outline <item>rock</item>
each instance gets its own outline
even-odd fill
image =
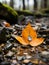
[[[0,19],[6,20],[7,21],[11,24],[14,24],[18,22],[16,22],[18,19],[18,15],[16,11],[7,5],[5,4],[0,3]]]
[[[25,56],[17,56],[17,60],[21,60],[25,59]]]
[[[13,52],[17,52],[17,51],[15,47],[13,47],[12,50]]]
[[[20,44],[14,43],[14,47],[18,47],[19,45]]]
[[[48,37],[44,34],[41,36],[44,38]]]
[[[34,59],[30,61],[34,64],[37,64],[38,65],[39,61],[38,59]]]
[[[12,58],[12,60],[16,60],[16,56],[15,54]]]
[[[3,27],[10,27],[11,25],[7,22],[4,20],[0,20],[2,21],[1,24]]]
[[[12,34],[16,35],[17,33],[17,31],[16,31]]]
[[[46,58],[44,59],[49,59],[49,51],[44,51],[40,53],[40,55],[43,59]]]
[[[49,51],[44,51],[40,54],[45,55],[49,55]]]
[[[0,27],[0,44],[2,42],[6,42],[7,41],[6,34],[6,29],[4,27]]]
[[[46,39],[46,44],[49,45],[49,39]]]
[[[26,59],[22,61],[24,62],[22,63],[29,63],[31,61],[27,59]]]
[[[33,65],[33,63],[29,62],[28,61],[27,65]]]
[[[0,54],[0,61],[1,63],[4,59],[3,54]]]
[[[4,50],[10,50],[13,46],[13,44],[9,42],[5,45]]]
[[[13,40],[15,39],[11,38],[9,40],[11,43],[15,41]]]
[[[2,43],[1,46],[2,48],[6,45]]]
[[[13,65],[16,65],[17,63],[17,61],[16,60],[12,60]]]
[[[46,45],[46,42],[44,40],[43,44]]]
[[[4,61],[0,63],[2,64],[0,65],[11,65],[10,62]]]
[[[32,56],[30,55],[26,55],[27,60],[28,59],[32,58]]]
[[[14,53],[10,51],[4,56],[7,58],[13,58],[11,57],[15,54]]]

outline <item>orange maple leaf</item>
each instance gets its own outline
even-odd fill
[[[24,28],[26,29],[22,30],[22,37],[20,36],[15,36],[14,34],[14,38],[18,40],[21,44],[26,45],[37,46],[41,44],[42,44],[42,43],[44,40],[44,38],[37,38],[37,34],[35,30],[32,28],[30,23]]]

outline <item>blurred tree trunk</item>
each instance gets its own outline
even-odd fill
[[[10,0],[10,5],[13,9],[14,7],[14,0]]]
[[[7,4],[7,1],[5,0],[1,1],[5,4]]]
[[[25,0],[21,0],[23,1],[23,10],[25,10]]]
[[[34,0],[34,10],[37,10],[37,0]]]
[[[47,8],[47,0],[41,0],[41,8]]]
[[[44,0],[44,8],[47,8],[47,0]]]
[[[49,8],[49,0],[47,0],[47,8]]]
[[[28,5],[27,3],[27,9],[29,9],[29,0],[27,0]]]

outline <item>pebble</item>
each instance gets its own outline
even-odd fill
[[[31,62],[29,62],[25,65],[35,65]]]
[[[11,43],[15,41],[13,40],[15,39],[11,38],[9,40]]]
[[[14,46],[12,49],[13,52],[16,52],[16,48]]]
[[[17,60],[21,60],[25,59],[25,56],[17,56]]]
[[[20,44],[14,43],[14,47],[18,47],[19,45]]]
[[[49,55],[49,51],[44,51],[40,54],[45,55]]]
[[[6,34],[6,29],[4,27],[0,27],[0,44],[2,42],[6,42],[7,41]]]
[[[12,34],[16,35],[17,33],[17,31],[16,31]]]
[[[28,59],[32,58],[32,56],[28,55],[26,55],[27,60]]]
[[[12,61],[13,64],[17,64],[17,61],[16,60],[12,60]]]
[[[0,63],[2,64],[0,65],[11,65],[10,62],[4,61]]]
[[[10,49],[14,46],[13,45],[12,43],[7,43],[4,48],[6,49],[4,50]]]
[[[35,59],[31,60],[31,62],[38,65],[39,61],[38,59]]]
[[[45,51],[41,52],[40,56],[44,59],[45,57],[45,59],[49,59],[49,51]]]
[[[1,53],[0,55],[0,61],[1,63],[4,59],[3,55]]]
[[[22,61],[24,62],[22,63],[29,63],[31,61],[27,59],[26,59]]]
[[[46,38],[46,35],[42,35],[43,38]]]
[[[5,55],[7,58],[11,58],[14,54],[14,53],[10,51]]]

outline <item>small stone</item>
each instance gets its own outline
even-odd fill
[[[10,38],[9,41],[12,42],[15,40],[12,38]]]
[[[12,34],[16,35],[17,33],[17,31]]]
[[[47,59],[45,58],[41,59],[45,62],[47,62]]]
[[[36,64],[40,63],[39,62],[39,60],[38,59],[34,59],[30,61],[33,63]]]
[[[28,59],[32,58],[32,56],[28,55],[26,55],[27,60]]]
[[[49,52],[48,51],[44,51],[40,54],[45,55],[49,55]]]
[[[45,45],[44,44],[44,49],[47,50],[48,50],[47,46]]]
[[[9,43],[8,42],[5,46],[5,50],[10,49],[13,47],[13,44]]]
[[[11,65],[10,62],[4,61],[0,63],[2,64],[0,65]]]
[[[16,55],[15,54],[12,58],[14,61],[16,59]]]
[[[0,27],[0,44],[2,42],[6,42],[7,41],[6,34],[6,29],[4,27]]]
[[[49,59],[49,52],[48,51],[44,51],[40,53],[40,55],[42,58]]]
[[[32,49],[31,47],[31,52],[34,52],[35,50],[34,46]]]
[[[42,35],[42,37],[46,38],[46,35]]]
[[[30,62],[28,63],[26,64],[28,65],[32,65],[34,64]]]
[[[17,60],[22,60],[23,56],[17,56]]]
[[[17,64],[17,61],[16,60],[12,60],[12,61],[13,64]]]
[[[0,55],[0,61],[1,63],[4,59],[3,55],[1,53]]]
[[[17,30],[13,29],[13,33],[14,32]]]
[[[22,60],[26,58],[23,56],[17,56],[17,60]]]
[[[9,51],[6,55],[7,58],[11,58],[14,54],[13,52]]]
[[[43,43],[44,44],[46,44],[45,40]]]
[[[1,44],[1,47],[4,47],[4,44]]]
[[[29,53],[24,53],[22,54],[27,55]]]
[[[49,45],[49,39],[46,39],[46,44]]]
[[[39,65],[46,65],[46,63],[44,61],[40,60],[39,63]]]
[[[22,62],[25,63],[29,63],[30,61],[31,60],[26,59]]]
[[[12,49],[13,52],[16,52],[16,48],[14,46]]]
[[[20,44],[14,43],[14,47],[18,47],[19,45]]]

